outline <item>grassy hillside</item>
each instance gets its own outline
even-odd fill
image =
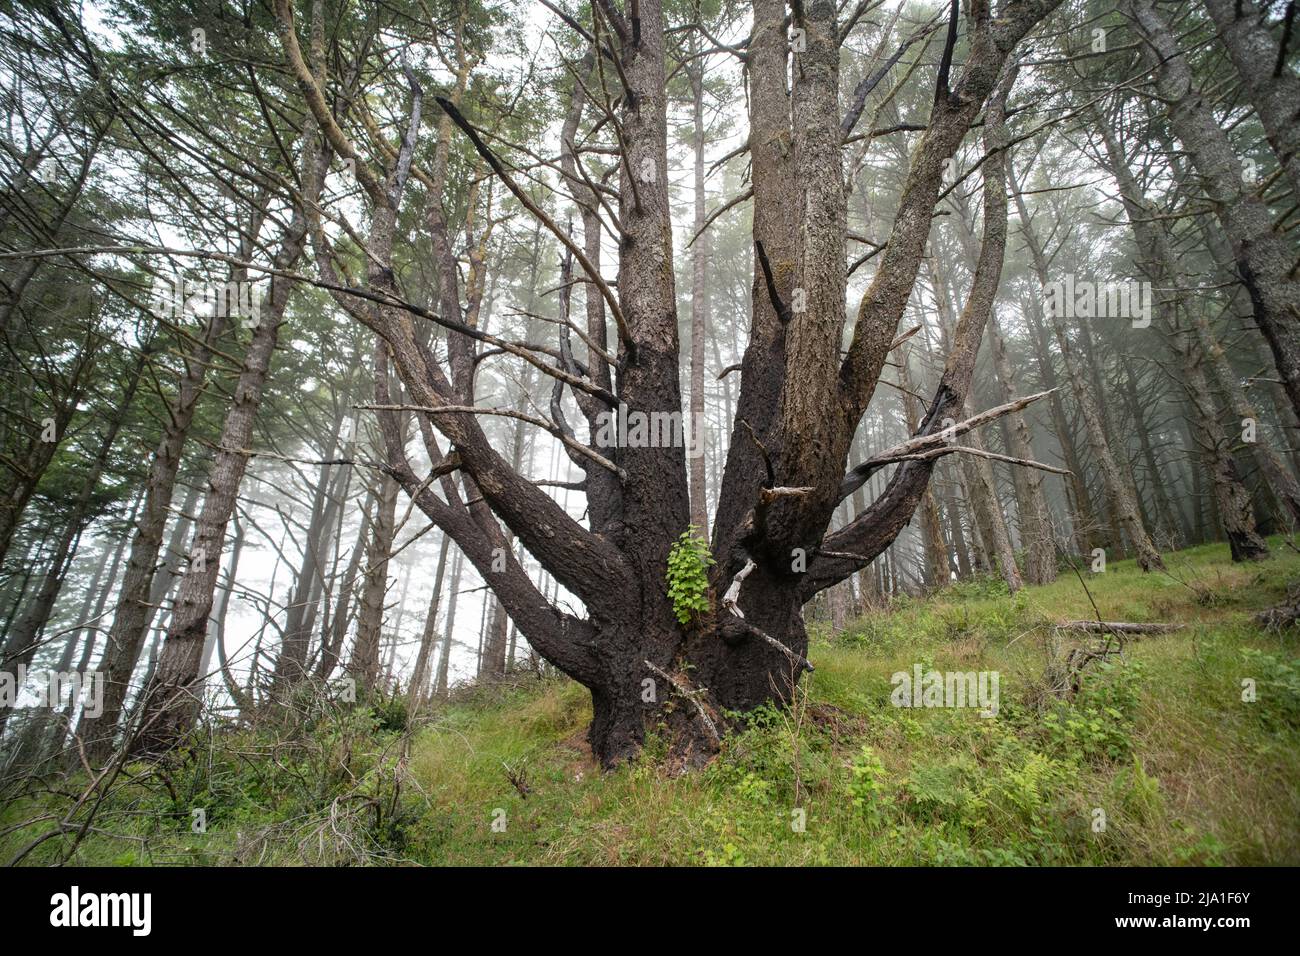
[[[1225,546],[1208,546],[1169,555],[1169,575],[1143,575],[1128,561],[1086,578],[1099,612],[1107,620],[1183,622],[1185,630],[1130,642],[1121,658],[1089,666],[1079,694],[1065,701],[1047,689],[1050,623],[1097,616],[1076,575],[1010,597],[999,581],[966,584],[859,619],[836,637],[818,630],[809,656],[817,666],[794,709],[754,714],[706,770],[675,774],[653,741],[641,762],[607,775],[594,769],[582,738],[590,707],[580,686],[524,677],[519,686],[465,691],[416,732],[403,755],[401,702],[378,713],[323,708],[310,735],[273,744],[262,737],[235,735],[164,771],[133,767],[138,779],[117,784],[71,862],[537,864],[1300,864],[1300,676],[1295,635],[1266,634],[1249,621],[1254,612],[1281,599],[1287,583],[1300,577],[1300,555],[1276,539],[1273,559],[1250,567],[1232,566]],[[902,709],[890,705],[890,675],[919,663],[926,669],[1000,672],[1001,701],[996,718],[980,717],[976,709]],[[12,803],[0,817],[0,831],[43,813],[66,814],[67,798],[47,795]],[[7,861],[52,822],[44,821],[0,835],[0,857]],[[23,862],[49,863],[69,837],[42,843]],[[191,833],[195,807],[206,812],[206,833]],[[1257,701],[1242,702],[1242,679],[1255,680]]]

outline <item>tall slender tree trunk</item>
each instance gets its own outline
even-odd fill
[[[434,696],[444,700],[449,694],[449,665],[452,647],[455,619],[458,602],[461,572],[463,557],[458,549],[453,560],[447,612],[435,683]]]
[[[100,715],[83,718],[81,728],[89,755],[93,760],[107,757],[151,619],[162,595],[156,589],[170,585],[167,575],[158,573],[158,560],[186,442],[204,387],[205,379],[217,345],[229,325],[229,317],[223,309],[214,309],[195,348],[187,358],[180,384],[163,417],[163,430],[150,462],[143,507],[132,542],[101,666],[104,682],[104,698]],[[254,247],[254,239],[264,220],[264,209],[257,210],[241,245],[241,258],[248,258]],[[248,270],[236,267],[231,273],[231,281],[248,281]],[[193,509],[192,503],[181,510],[188,515]]]
[[[1193,433],[1201,434],[1200,444],[1215,492],[1214,500],[1235,561],[1259,559],[1268,556],[1268,548],[1256,529],[1252,499],[1239,476],[1226,435],[1220,423],[1218,407],[1204,367],[1205,353],[1196,330],[1186,336],[1178,315],[1184,310],[1197,310],[1197,306],[1185,307],[1175,296],[1162,295],[1158,305],[1160,324],[1170,337],[1173,350],[1182,358],[1185,384],[1195,415]],[[1154,205],[1144,197],[1126,161],[1117,139],[1098,113],[1093,111],[1105,144],[1108,170],[1115,179],[1141,255],[1141,269],[1161,288],[1181,289],[1188,280],[1171,251],[1167,230]],[[1136,402],[1135,390],[1129,400]]]
[[[417,715],[428,695],[429,664],[437,642],[437,619],[441,601],[448,554],[450,546],[450,537],[444,534],[441,542],[432,593],[423,628],[418,652],[414,665],[408,696],[408,712],[412,719]]]
[[[227,530],[247,465],[255,420],[292,289],[291,280],[274,273],[267,298],[258,316],[207,480],[208,488],[189,553],[190,561],[181,583],[155,673],[144,691],[135,753],[168,746],[186,734],[197,716],[199,671]],[[272,264],[278,273],[291,269],[305,249],[309,220],[304,204],[315,202],[320,190],[322,160],[315,134],[309,130],[303,137],[303,203],[297,205]]]
[[[19,624],[8,636],[0,661],[0,667],[7,669],[30,665],[39,644],[39,640],[53,611],[78,542],[86,527],[94,494],[105,471],[122,425],[125,421],[149,358],[147,346],[141,352],[104,432],[77,495],[69,508],[63,529],[51,555],[50,562],[38,591],[29,603]],[[0,710],[0,734],[2,734],[10,709]]]
[[[969,580],[973,571],[968,545],[956,494],[954,492],[954,481],[949,471],[943,467],[936,469],[936,473],[944,476],[946,480],[939,482],[939,496],[943,503],[943,510],[947,517],[946,524],[949,530],[959,578]]]
[[[1090,446],[1106,487],[1108,499],[1119,522],[1133,544],[1139,565],[1144,571],[1163,570],[1165,564],[1143,525],[1139,512],[1112,452],[1095,399],[1085,380],[1083,371],[1064,324],[1064,318],[1053,313],[1047,317],[1053,329],[1069,380],[1084,419]],[[1021,190],[1017,185],[1014,195],[1021,222],[1022,232],[1030,249],[1039,283],[1045,289],[1050,283],[1047,261],[1022,198]]]
[[[303,547],[303,560],[287,610],[282,647],[276,663],[273,687],[280,692],[298,682],[305,673],[309,654],[314,615],[308,612],[315,607],[314,595],[318,600],[322,573],[323,542],[333,524],[338,502],[329,495],[333,482],[332,467],[348,467],[324,464],[320,467]],[[341,410],[335,419],[325,455],[326,461],[334,457],[345,416]]]
[[[1137,386],[1137,377],[1128,356],[1120,351],[1119,356],[1121,368],[1122,387],[1134,420],[1134,429],[1138,438],[1140,450],[1148,473],[1152,499],[1159,519],[1156,530],[1165,532],[1162,540],[1168,541],[1171,546],[1177,547],[1179,527],[1174,517],[1173,508],[1167,492],[1167,483],[1164,470],[1157,459],[1151,440],[1151,423],[1146,420]]]
[[[997,494],[992,468],[987,458],[962,454],[960,461],[971,503],[985,548],[996,565],[997,570],[1013,594],[1023,586],[1006,522]],[[940,342],[949,347],[949,329],[956,329],[952,318],[951,289],[946,274],[935,259],[931,259],[930,266],[939,318]],[[963,443],[979,452],[985,451],[983,441],[977,430],[963,436]],[[980,253],[972,248],[967,257],[973,273]],[[963,410],[963,417],[969,417],[971,410],[968,403]],[[989,312],[994,311],[991,303]]]
[[[483,652],[480,664],[480,676],[492,679],[506,674],[509,661],[509,617],[503,604],[492,595],[484,604],[488,622],[483,635]],[[521,470],[524,458],[524,449],[527,439],[522,422],[517,422],[511,441],[511,468],[517,472]],[[513,533],[506,530],[503,549],[513,549],[515,541]],[[531,376],[524,381],[526,386]]]
[[[977,456],[962,455],[962,463],[968,473],[968,480],[977,490],[972,497],[977,513],[982,513],[981,528],[987,527],[989,534],[989,547],[996,559],[999,573],[1013,595],[1024,585],[1015,557],[1007,524],[999,502],[992,468],[988,459]],[[963,438],[967,445],[977,451],[985,451],[983,441],[977,431],[973,431]],[[971,412],[968,405],[967,414]]]
[[[693,98],[694,150],[694,217],[692,257],[691,338],[690,367],[689,429],[696,456],[690,459],[690,501],[691,521],[707,541],[708,529],[705,479],[704,426],[705,342],[709,318],[709,298],[708,279],[710,238],[704,228],[706,216],[704,99],[705,60],[699,57],[688,70]],[[692,48],[698,47],[697,33],[692,32]]]
[[[1254,184],[1245,183],[1242,165],[1220,121],[1194,83],[1191,70],[1172,31],[1151,0],[1126,0],[1126,10],[1136,24],[1143,56],[1156,79],[1156,89],[1166,106],[1171,127],[1185,148],[1231,247],[1241,281],[1250,295],[1255,320],[1269,345],[1295,411],[1300,415],[1300,276],[1296,274],[1294,239],[1275,229],[1268,207],[1258,195]],[[1294,111],[1294,97],[1283,95],[1277,101]],[[1293,115],[1285,122],[1295,126]]]
[[[1072,535],[1080,554],[1089,554],[1095,546],[1098,523],[1082,468],[1082,461],[1059,388],[1060,384],[1051,357],[1041,300],[1032,296],[1022,300],[1022,313],[1030,324],[1040,384],[1045,388],[1054,390],[1048,399],[1053,431],[1060,446],[1065,466],[1070,473],[1067,483]]]
[[[1252,499],[1241,480],[1231,453],[1227,437],[1220,423],[1209,382],[1202,366],[1203,357],[1194,345],[1188,345],[1185,351],[1184,372],[1189,400],[1196,413],[1194,429],[1202,435],[1200,444],[1213,484],[1219,516],[1234,561],[1259,560],[1268,557],[1269,549],[1256,529]]]
[[[1198,310],[1194,310],[1192,320],[1201,351],[1209,361],[1214,379],[1224,391],[1234,415],[1245,428],[1245,422],[1253,422],[1256,427],[1256,439],[1248,448],[1273,493],[1284,508],[1293,526],[1300,527],[1300,485],[1295,474],[1283,459],[1278,447],[1286,448],[1288,444],[1285,432],[1280,433],[1280,442],[1272,441],[1267,434],[1261,435],[1265,427],[1265,420],[1247,395],[1220,342],[1214,335],[1205,316]]]
[[[224,644],[227,618],[232,594],[236,584],[240,561],[245,542],[244,524],[239,520],[237,511],[232,518],[235,527],[232,540],[230,561],[226,571],[226,584],[220,590],[215,612],[210,622],[199,668],[200,681],[205,681],[212,672],[211,664],[214,653],[221,648],[217,655],[222,675],[228,690],[237,704],[241,702],[239,686],[229,677],[229,668],[225,661]]]
[[[1300,77],[1286,63],[1279,63],[1279,48],[1266,24],[1266,14],[1254,0],[1203,0],[1203,4],[1215,25],[1218,36],[1243,83],[1243,87],[1290,187],[1293,202],[1300,198],[1300,126],[1297,122],[1296,112],[1300,97]]]
[[[1126,431],[1117,426],[1111,415],[1111,403],[1104,400],[1105,396],[1113,394],[1114,390],[1103,375],[1099,346],[1094,338],[1089,320],[1074,322],[1073,334],[1077,335],[1077,348],[1073,353],[1083,369],[1085,381],[1090,381],[1094,407],[1100,418],[1102,434],[1106,436],[1110,450],[1117,462],[1119,478],[1128,492],[1129,499],[1136,507],[1139,520],[1149,536],[1154,526],[1136,480],[1131,451],[1125,437]],[[1127,535],[1129,529],[1121,523],[1116,515],[1115,522]]]
[[[927,487],[922,496],[918,509],[918,518],[922,549],[924,577],[927,587],[933,589],[945,587],[950,583],[950,574],[947,544],[944,539],[939,509],[936,502],[932,487]],[[900,392],[905,434],[910,434],[921,420],[922,411],[915,395],[906,351],[899,365]]]
[[[398,483],[386,474],[379,477],[370,539],[367,545],[357,621],[357,631],[347,669],[349,674],[357,683],[357,691],[368,693],[374,689],[379,675],[380,649],[388,584],[388,567],[394,539],[396,506],[399,489]]]
[[[1052,533],[1042,474],[1037,469],[1013,468],[1013,477],[1019,521],[1019,532],[1025,556],[1025,580],[1034,585],[1050,583],[1057,577],[1056,551]],[[990,312],[988,330],[996,377],[1002,402],[1011,402],[1016,396],[1016,377],[1008,353],[1005,339],[1000,329],[996,308]],[[1023,411],[1009,415],[1008,444],[1012,456],[1028,460],[1034,459],[1031,435]]]
[[[94,654],[100,629],[98,625],[103,619],[109,596],[116,584],[129,542],[124,536],[113,551],[113,557],[101,586],[91,585],[96,598],[92,609],[88,615],[84,614],[79,620],[85,627],[84,631],[75,631],[70,637],[66,651],[79,646],[80,655],[75,666],[75,673],[84,678],[87,673]],[[69,698],[59,719],[53,721],[43,752],[47,756],[59,753],[73,725],[77,701]],[[143,501],[144,496],[142,491],[135,499],[126,522],[128,527],[133,525]],[[100,578],[97,569],[96,582]]]
[[[354,544],[338,591],[327,634],[323,635],[322,648],[315,674],[316,679],[322,681],[328,680],[337,666],[351,619],[351,603],[356,580],[371,532],[374,501],[373,496],[367,496],[367,502],[356,540]]]

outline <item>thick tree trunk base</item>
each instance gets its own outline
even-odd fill
[[[712,730],[720,730],[717,713],[706,704],[701,703],[711,724],[706,724],[692,701],[675,691],[658,705],[621,704],[605,692],[592,690],[593,718],[586,734],[595,760],[606,770],[638,759],[651,737],[666,745],[666,759],[670,766],[683,771],[706,765],[718,753],[719,740]]]
[[[1228,537],[1231,555],[1233,562],[1256,561],[1266,559],[1270,553],[1266,544],[1257,533],[1252,531],[1237,533],[1229,532]]]
[[[637,758],[651,738],[666,745],[669,764],[682,770],[700,766],[713,759],[730,724],[726,714],[750,712],[767,704],[785,706],[792,700],[798,680],[806,668],[807,636],[799,612],[798,598],[789,590],[746,588],[747,595],[753,595],[743,619],[724,611],[703,626],[665,636],[663,642],[676,644],[671,666],[656,665],[650,656],[624,661],[616,668],[620,678],[592,688],[593,718],[587,737],[596,760],[607,769]],[[649,641],[643,636],[633,644],[638,655],[661,641]]]

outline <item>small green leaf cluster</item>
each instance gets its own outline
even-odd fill
[[[666,582],[668,595],[672,601],[675,614],[679,622],[684,625],[689,623],[693,615],[704,615],[709,610],[707,569],[715,563],[706,542],[699,534],[696,526],[692,525],[680,535],[670,551],[667,562]]]

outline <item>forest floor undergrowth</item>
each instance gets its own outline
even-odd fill
[[[591,710],[586,691],[570,681],[521,675],[509,685],[461,689],[408,738],[400,699],[378,708],[319,708],[308,731],[269,739],[266,731],[221,733],[168,765],[133,764],[102,803],[84,836],[68,828],[22,855],[23,864],[149,865],[330,864],[1135,865],[1300,864],[1300,665],[1296,629],[1273,634],[1252,623],[1254,613],[1279,602],[1300,573],[1300,554],[1275,537],[1270,560],[1233,566],[1223,544],[1167,554],[1168,574],[1142,575],[1132,561],[1111,562],[1103,574],[1083,574],[1092,598],[1069,568],[1055,583],[1009,595],[1001,581],[970,581],[860,617],[838,635],[816,624],[810,654],[817,670],[804,678],[794,707],[755,713],[725,739],[722,753],[705,769],[679,775],[653,738],[640,761],[606,774],[594,767],[583,737]],[[1183,630],[1127,641],[1122,655],[1088,665],[1077,694],[1061,696],[1049,687],[1066,652],[1089,639],[1051,625],[1096,617],[1111,620],[1182,623]],[[892,674],[921,671],[999,672],[998,713],[986,718],[977,707],[894,707]],[[0,808],[0,863],[12,860],[66,816],[85,779],[75,775]]]

